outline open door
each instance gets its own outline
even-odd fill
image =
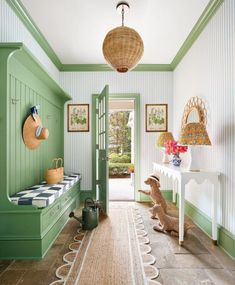
[[[108,193],[108,116],[109,94],[109,88],[107,84],[102,92],[97,96],[96,109],[96,186],[98,199],[102,202],[102,207],[107,215],[109,210],[108,204],[109,200]]]

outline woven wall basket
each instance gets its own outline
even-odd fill
[[[143,54],[144,48],[143,42],[140,36],[134,29],[124,26],[120,26],[108,32],[104,40],[103,45],[103,53],[106,60],[113,68],[119,72],[126,72],[136,66],[138,62],[141,58]]]

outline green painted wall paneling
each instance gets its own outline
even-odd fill
[[[55,157],[63,157],[63,152],[64,130],[63,126],[64,110],[64,103],[70,98],[53,79],[52,80],[49,76],[21,43],[11,44],[0,44],[0,96],[1,100],[0,109],[0,132],[1,138],[0,159],[1,163],[0,168],[0,178],[1,182],[0,191],[0,258],[41,258],[45,253],[62,228],[68,217],[68,212],[75,208],[79,203],[79,196],[80,182],[76,185],[58,199],[50,207],[43,209],[38,209],[34,206],[28,206],[16,205],[10,202],[8,197],[30,186],[40,183],[44,178],[44,172],[49,167],[51,159]],[[44,126],[48,128],[50,133],[48,140],[44,142],[34,151],[28,150],[24,144],[22,136],[22,129],[24,121],[29,114],[30,108],[34,105],[40,105],[39,114],[42,120]]]
[[[43,49],[47,55],[60,71],[75,71],[79,72],[94,71],[113,71],[107,64],[62,64],[58,57],[53,50],[32,19],[21,2],[20,0],[6,0],[7,2],[12,8],[33,36],[38,43]],[[224,1],[225,0],[210,0],[208,4],[197,22],[183,44],[179,50],[171,63],[167,64],[140,64],[132,71],[170,71],[174,70],[198,37],[204,29],[210,20]]]

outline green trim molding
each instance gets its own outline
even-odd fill
[[[164,190],[160,192],[162,193],[164,198],[168,201],[172,201],[173,197],[173,191],[171,190]]]
[[[161,190],[161,192],[163,196],[167,201],[171,202],[172,200],[173,194],[172,190]],[[140,194],[140,198],[139,202],[152,202],[151,198],[148,196],[142,193]]]
[[[199,209],[189,202],[185,200],[185,214],[191,218],[193,222],[209,236],[211,237],[212,227],[212,222],[210,217],[209,217]],[[235,259],[235,236],[223,227],[222,226],[218,226],[218,244],[231,258]],[[177,207],[178,205],[178,193],[177,195]]]
[[[105,64],[62,64],[61,67],[60,71],[67,72],[84,72],[107,71],[114,71],[109,65]],[[172,68],[170,64],[140,64],[136,66],[132,71],[172,71]]]
[[[188,36],[173,60],[171,63],[172,70],[174,70],[181,61],[193,44],[202,32],[210,20],[224,1],[225,0],[210,0],[210,1],[205,9],[199,19],[194,26],[192,30]]]
[[[106,64],[62,64],[60,60],[54,51],[33,20],[20,0],[6,0],[13,10],[18,16],[29,31],[41,47],[58,69],[59,71],[68,72],[73,72],[104,71],[114,71]],[[135,67],[132,71],[173,71],[177,66],[199,36],[218,9],[225,0],[210,0],[208,4],[197,22],[172,61],[170,64],[140,64]]]
[[[41,47],[50,59],[55,65],[58,69],[59,71],[60,69],[62,64],[58,57],[54,51],[33,20],[20,0],[6,0],[6,1],[10,6],[23,23],[25,26],[29,31],[37,42]]]
[[[188,201],[185,201],[185,214],[192,219],[192,221],[210,237],[211,237],[212,231],[212,222],[210,217],[209,217],[199,209],[193,205],[193,204]],[[218,244],[231,258],[235,260],[235,236],[223,227],[222,226],[218,226]],[[167,201],[171,202],[172,200],[172,194],[173,196],[172,190],[162,190],[161,192],[163,196]],[[151,200],[148,196],[144,195],[142,196],[141,197],[141,202],[151,202]],[[177,196],[177,206],[179,206],[178,201],[178,193]]]

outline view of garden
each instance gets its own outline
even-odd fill
[[[109,114],[109,178],[120,178],[129,177],[131,172],[134,172],[134,166],[131,162],[131,128],[128,124],[130,113],[130,111],[114,111]]]

